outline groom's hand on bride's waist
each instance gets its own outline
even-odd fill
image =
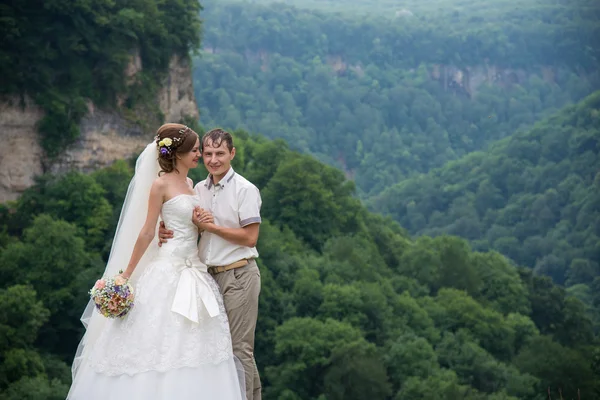
[[[173,231],[166,229],[165,225],[163,221],[161,221],[159,227],[159,241],[158,243],[159,247],[162,246],[162,243],[166,243],[169,239],[173,238]]]

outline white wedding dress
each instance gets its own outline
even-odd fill
[[[135,283],[135,303],[133,309],[122,319],[101,321],[104,325],[95,339],[87,345],[85,356],[78,364],[68,399],[77,400],[108,400],[113,399],[144,400],[239,400],[244,398],[243,379],[239,376],[233,354],[228,321],[216,281],[206,272],[206,266],[199,260],[197,246],[198,232],[191,220],[193,208],[200,203],[197,195],[178,195],[164,203],[161,214],[167,228],[174,231],[174,237],[153,254]]]

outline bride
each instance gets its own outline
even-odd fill
[[[179,124],[165,124],[158,129],[156,140],[148,145],[137,160],[135,174],[127,192],[104,277],[113,277],[123,268],[122,276],[133,284],[136,296],[134,308],[123,319],[107,319],[95,310],[91,300],[82,317],[86,332],[79,345],[73,364],[73,381],[67,399],[77,400],[114,399],[141,400],[240,400],[245,398],[244,370],[233,354],[227,315],[216,283],[198,257],[197,243],[198,231],[192,220],[193,210],[200,202],[187,175],[189,170],[197,166],[201,154],[198,135],[191,129]],[[175,238],[159,248],[155,237],[159,215],[168,228],[176,232]],[[205,222],[213,218],[206,212]]]

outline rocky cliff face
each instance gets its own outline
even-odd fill
[[[439,82],[445,90],[451,90],[470,97],[475,97],[480,87],[484,84],[506,87],[516,84],[523,84],[533,75],[537,75],[548,82],[555,83],[557,71],[557,67],[547,66],[542,66],[537,69],[526,70],[522,68],[506,68],[491,64],[485,59],[481,64],[463,67],[458,67],[453,65],[433,64],[427,66],[427,72],[430,78]],[[365,65],[357,64],[351,64],[345,61],[344,56],[339,54],[329,54],[324,59],[325,63],[332,69],[335,74],[342,76],[350,70],[360,76],[364,75]],[[251,63],[259,63],[262,71],[269,71],[271,55],[267,50],[253,51],[246,50],[243,54],[247,61]],[[219,49],[204,43],[203,51],[213,54],[222,53]],[[415,68],[408,71],[414,72]]]
[[[143,148],[152,138],[159,124],[163,122],[179,122],[186,118],[193,118],[197,120],[199,116],[194,96],[190,61],[174,57],[171,61],[169,71],[157,95],[156,103],[164,117],[164,121],[145,123],[133,122],[131,116],[126,117],[117,110],[100,110],[92,103],[88,103],[88,113],[82,120],[80,126],[81,135],[75,144],[63,152],[57,160],[51,163],[47,160],[39,143],[36,125],[43,115],[43,111],[26,98],[24,106],[16,99],[5,99],[0,105],[0,203],[17,198],[21,192],[33,184],[35,176],[47,171],[62,172],[73,168],[84,171],[89,171],[106,166],[118,159],[126,158]],[[128,77],[133,78],[142,67],[138,56],[133,56],[130,64],[125,72]],[[144,117],[139,115],[134,117],[139,121]]]
[[[468,96],[472,97],[476,95],[479,87],[484,83],[503,87],[524,83],[530,77],[533,72],[521,69],[502,68],[485,63],[480,65],[466,67],[463,69],[450,65],[433,65],[430,69],[430,77],[441,82],[445,90],[452,89],[464,92]],[[554,83],[555,70],[551,67],[543,67],[541,70],[541,77],[546,81]]]

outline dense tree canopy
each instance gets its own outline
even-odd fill
[[[372,211],[389,214],[411,233],[432,235],[453,234],[470,240],[476,250],[495,249],[517,263],[553,278],[556,283],[568,285],[570,292],[585,302],[598,324],[593,286],[599,274],[597,199],[596,106],[584,103],[576,117],[550,117],[563,107],[584,97],[600,87],[598,58],[600,3],[525,1],[516,8],[507,2],[402,2],[414,15],[394,15],[396,3],[380,1],[364,19],[359,12],[332,13],[340,7],[367,5],[359,0],[314,2],[290,0],[284,4],[258,0],[251,3],[206,1],[204,51],[195,61],[196,94],[205,124],[241,127],[274,138],[284,138],[290,146],[341,169],[356,185],[359,197],[367,201]],[[510,136],[510,142],[495,143]],[[533,124],[546,120],[531,131]],[[439,168],[429,175],[418,175]]]
[[[234,161],[235,170],[259,185],[265,206],[259,246],[262,286],[256,354],[263,378],[265,399],[440,399],[544,399],[548,387],[574,396],[578,389],[589,399],[598,381],[594,364],[594,332],[582,303],[544,277],[516,268],[497,252],[474,252],[465,240],[450,236],[410,238],[402,228],[390,219],[368,212],[353,196],[353,186],[342,173],[310,157],[290,151],[285,144],[238,131],[234,133],[238,154]],[[78,318],[87,300],[86,291],[101,271],[133,165],[124,161],[90,175],[74,173],[58,177],[44,176],[17,201],[0,206],[0,230],[4,232],[0,241],[0,355],[0,399],[63,399],[70,380],[68,367],[82,330]],[[192,172],[196,182],[206,175],[202,167]],[[88,213],[77,211],[86,203]],[[329,224],[321,224],[320,212]]]
[[[462,66],[477,65],[485,61],[503,67],[530,67],[534,65],[563,65],[583,67],[595,71],[600,57],[598,21],[600,17],[600,5],[593,0],[564,1],[524,0],[517,5],[511,0],[453,1],[448,0],[387,2],[394,10],[383,10],[386,1],[352,0],[329,0],[348,12],[341,14],[329,12],[326,1],[290,0],[283,2],[264,0],[250,2],[230,0],[226,1],[205,0],[205,24],[204,44],[220,51],[231,50],[241,53],[245,51],[274,53],[308,62],[315,56],[341,55],[349,63],[363,63],[367,60],[379,65],[388,64],[394,67],[413,67],[421,63],[442,63]],[[355,8],[362,2],[372,10],[381,9],[366,16]],[[413,17],[394,14],[402,9],[413,12]]]
[[[598,88],[598,4],[590,0],[545,2],[541,0],[462,2],[455,3],[406,1],[401,11],[390,1],[380,1],[368,17],[331,13],[340,6],[365,7],[367,0],[301,1],[322,11],[300,10],[285,4],[219,3],[209,0],[204,14],[205,52],[195,60],[194,80],[204,125],[240,128],[234,132],[237,152],[233,168],[261,189],[264,219],[258,245],[262,281],[256,350],[266,400],[517,400],[541,400],[553,397],[592,399],[600,396],[600,270],[600,261],[599,92],[530,128],[535,123]],[[134,161],[124,160],[88,175],[74,171],[60,176],[44,175],[16,201],[0,205],[0,400],[63,400],[71,380],[69,367],[82,331],[79,318],[88,299],[88,289],[103,271]],[[199,43],[198,3],[194,0],[26,1],[3,6],[1,59],[2,95],[27,94],[47,111],[39,126],[50,154],[76,136],[75,122],[85,111],[85,99],[109,105],[126,86],[123,70],[134,48],[138,50],[147,74],[127,89],[125,106],[133,109],[152,90],[172,54],[185,54]],[[207,175],[201,166],[191,173],[195,183]],[[488,84],[476,84],[483,74],[493,75]]]
[[[475,31],[465,22],[448,23],[443,19],[405,21],[347,16],[298,9],[280,4],[267,6],[210,1],[205,4],[204,51],[195,59],[194,82],[202,120],[206,126],[218,125],[258,132],[272,138],[284,138],[294,149],[315,155],[321,160],[343,170],[355,180],[361,197],[368,198],[407,177],[438,167],[531,125],[536,121],[600,88],[597,62],[584,61],[588,54],[584,43],[571,46],[570,34],[587,37],[599,34],[594,26],[582,25],[572,29],[578,5],[541,7],[519,13],[506,3],[507,19],[477,24]],[[521,18],[538,18],[546,12],[559,14],[548,21],[551,26],[524,24]],[[578,56],[559,53],[567,51],[582,53]],[[598,49],[599,40],[588,49]]]
[[[370,208],[390,215],[412,233],[429,235],[454,234],[469,239],[477,250],[494,249],[508,256],[518,264],[532,267],[536,272],[552,277],[554,281],[571,287],[572,292],[592,305],[593,282],[600,274],[600,92],[596,92],[577,105],[568,108],[552,117],[537,124],[529,131],[518,133],[495,144],[487,152],[476,152],[424,175],[405,180],[389,188],[370,202]],[[597,309],[596,319],[600,322],[600,314]]]

